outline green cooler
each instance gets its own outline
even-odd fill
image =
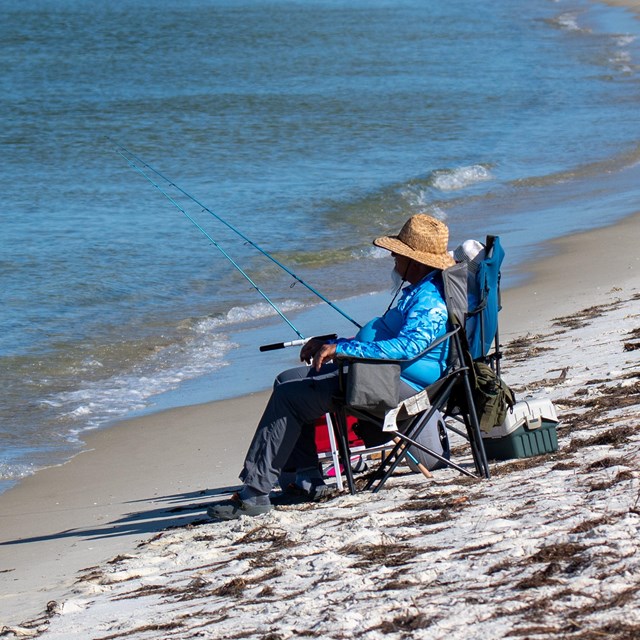
[[[559,423],[554,405],[549,399],[529,399],[517,403],[509,412],[504,422],[489,431],[482,434],[484,446],[488,459],[501,460],[516,458],[526,458],[556,451],[558,447],[557,434],[556,428]]]

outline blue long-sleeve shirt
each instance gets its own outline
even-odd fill
[[[367,358],[399,360],[412,360],[427,349],[433,342],[446,333],[448,312],[444,300],[442,279],[439,271],[433,271],[417,284],[408,286],[403,290],[398,305],[379,318],[375,318],[362,328],[353,339],[337,339],[336,344],[336,355]],[[416,388],[422,388],[436,381],[445,369],[448,350],[448,340],[442,343],[415,361],[402,364],[402,378]]]

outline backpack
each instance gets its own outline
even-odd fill
[[[481,431],[488,432],[494,427],[503,423],[507,415],[507,411],[513,407],[516,401],[515,395],[508,385],[501,379],[489,365],[479,362],[474,362],[471,374],[472,392],[476,411]]]

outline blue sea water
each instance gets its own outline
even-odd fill
[[[409,214],[427,211],[450,224],[452,246],[468,237],[500,234],[507,251],[506,285],[515,282],[520,264],[536,255],[549,238],[610,223],[637,210],[640,203],[640,53],[638,20],[628,11],[577,0],[496,0],[492,2],[417,0],[118,0],[5,0],[0,7],[0,188],[2,195],[0,245],[0,489],[43,466],[65,460],[78,449],[83,432],[145,408],[226,397],[265,387],[286,356],[257,355],[258,344],[297,337],[221,252],[222,247],[304,334],[351,326],[327,307],[319,317],[316,297],[200,206],[205,205],[362,323],[368,310],[357,296],[388,289],[389,260],[370,246],[372,236],[397,231]],[[196,199],[198,205],[143,164],[143,160]]]

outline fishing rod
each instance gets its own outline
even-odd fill
[[[121,145],[116,143],[116,150],[129,164],[133,166],[129,156],[162,179],[223,224],[288,274],[358,328],[363,327],[331,301],[293,272],[289,268],[263,249],[234,226],[213,211],[193,196],[180,187],[169,178]],[[150,180],[153,185],[159,188],[155,183]]]
[[[198,229],[223,255],[239,272],[264,299],[300,338],[299,344],[303,344],[307,341],[303,335],[284,314],[237,263],[220,245],[181,205],[156,183],[139,167],[131,160],[118,150],[117,151],[127,162],[130,166],[144,177],[190,220]],[[282,343],[283,347],[291,345]],[[281,348],[276,345],[271,348]]]

